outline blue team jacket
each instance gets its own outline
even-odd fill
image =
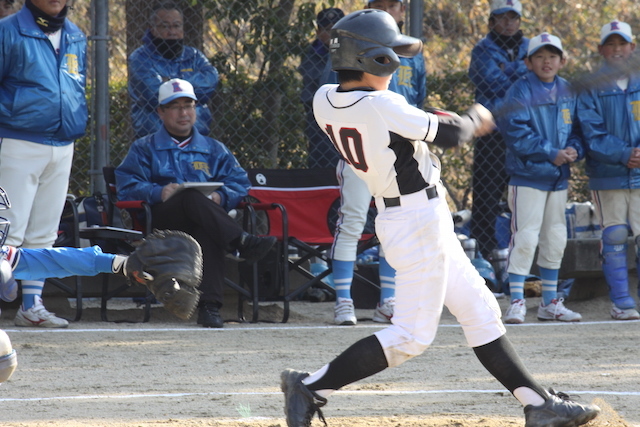
[[[122,200],[144,200],[151,204],[161,203],[162,187],[170,183],[195,182],[224,182],[224,186],[217,190],[222,197],[221,206],[228,211],[236,207],[243,197],[247,195],[250,184],[247,174],[227,147],[215,139],[201,135],[195,128],[192,140],[185,148],[181,149],[173,142],[163,125],[160,130],[135,141],[124,160],[115,170],[118,197]]]
[[[23,7],[20,11],[0,21],[0,138],[15,138],[55,146],[68,145],[85,133],[88,115],[85,94],[86,72],[86,37],[77,26],[66,19],[62,29],[60,51],[57,56],[49,39],[35,23],[33,16],[27,8]]]
[[[475,87],[475,100],[493,112],[499,107],[502,99],[511,85],[528,71],[523,61],[528,51],[529,39],[523,37],[519,46],[516,61],[511,61],[506,51],[500,48],[488,34],[473,47],[469,71],[469,76]]]
[[[619,88],[615,81],[603,85],[599,88],[580,94],[578,102],[578,115],[587,148],[586,165],[586,171],[590,179],[589,183],[592,190],[631,189],[640,189],[640,168],[630,169],[625,166],[631,156],[632,148],[640,146],[640,76],[631,76],[626,92]],[[606,66],[602,71],[607,72]]]
[[[193,85],[195,94],[198,99],[196,126],[201,134],[208,135],[212,120],[212,116],[207,104],[217,85],[219,78],[217,70],[210,63],[203,53],[192,47],[184,46],[182,54],[178,58],[171,60],[164,58],[157,50],[153,43],[151,34],[148,30],[143,39],[144,44],[133,52],[129,58],[129,76],[128,89],[131,100],[132,120],[136,138],[155,132],[161,127],[161,122],[157,114],[159,87],[163,82],[172,78],[180,78],[188,81]]]
[[[427,94],[427,76],[423,53],[417,55],[409,58],[404,57],[400,57],[400,63],[399,67],[392,76],[392,79],[389,85],[389,90],[404,96],[408,103],[418,108],[423,109],[423,104]],[[327,62],[319,87],[325,84],[337,84],[337,73],[331,70],[332,64],[330,58]]]
[[[561,77],[556,76],[557,97],[555,103],[544,88],[538,77],[532,72],[528,72],[525,76],[516,81],[507,92],[504,99],[505,105],[513,105],[508,114],[503,115],[499,120],[499,126],[506,144],[506,169],[510,177],[510,185],[524,186],[546,191],[555,191],[567,189],[570,172],[569,163],[558,167],[552,163],[560,150],[569,147],[575,148],[578,154],[578,160],[585,156],[579,126],[576,122],[576,111],[577,99],[570,91],[569,83]]]

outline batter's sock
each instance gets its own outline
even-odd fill
[[[542,295],[543,303],[545,306],[551,303],[551,301],[557,298],[557,286],[558,282],[559,270],[555,269],[548,269],[540,267],[539,268],[542,281]]]
[[[374,334],[355,343],[318,372],[312,374],[303,380],[308,389],[314,391],[322,390],[333,391],[338,390],[342,387],[373,375],[387,368],[388,364],[384,352],[380,343]]]
[[[379,257],[379,273],[381,288],[380,302],[382,305],[387,298],[395,297],[395,269],[389,265],[385,257]]]
[[[525,406],[529,404],[536,405],[540,405],[548,398],[548,394],[533,378],[527,370],[507,337],[504,335],[496,340],[487,344],[473,348],[477,357],[484,367]],[[535,393],[529,392],[525,389],[529,389]],[[519,391],[514,393],[515,389]]]
[[[355,261],[343,261],[332,259],[333,279],[336,292],[336,298],[344,298],[351,299],[351,290]]]
[[[509,273],[509,288],[511,297],[511,301],[519,300],[524,299],[524,286],[525,276],[512,273]]]
[[[27,310],[35,305],[35,296],[41,297],[44,285],[44,281],[23,280],[21,281],[22,289],[22,303],[24,310]]]

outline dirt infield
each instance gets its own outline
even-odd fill
[[[0,326],[8,332],[19,355],[19,366],[12,379],[0,387],[0,425],[10,427],[68,427],[91,426],[120,427],[185,427],[208,426],[241,427],[285,427],[282,396],[279,390],[279,373],[286,368],[316,370],[353,342],[374,332],[380,326],[371,322],[371,310],[357,310],[360,323],[355,327],[332,326],[332,303],[295,302],[289,323],[227,324],[223,330],[205,330],[194,323],[174,320],[160,308],[154,308],[151,323],[100,323],[96,309],[86,309],[82,321],[71,324],[68,330],[33,330],[13,327],[14,308],[4,306]],[[510,427],[524,425],[521,405],[484,370],[465,343],[462,332],[450,314],[444,313],[436,340],[423,356],[348,387],[332,396],[324,412],[330,427],[432,427],[457,426]],[[538,323],[535,318],[536,297],[527,300],[529,324],[508,327],[508,334],[531,371],[544,385],[565,391],[583,402],[597,402],[604,410],[602,415],[588,426],[640,426],[640,360],[638,353],[640,322],[609,322],[607,299],[602,297],[587,301],[567,302],[567,306],[582,313],[585,319],[581,324]],[[72,310],[49,299],[48,308],[71,317]],[[261,309],[263,317],[282,312],[278,306],[270,303]],[[234,318],[233,306],[230,302],[224,318]],[[124,317],[140,314],[124,309]],[[323,425],[316,419],[313,426]]]

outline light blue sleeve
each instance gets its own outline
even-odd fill
[[[94,276],[100,273],[111,273],[112,263],[115,255],[103,253],[99,246],[84,248],[75,248],[65,247],[34,249],[20,248],[20,260],[13,273],[15,278],[21,280],[41,280],[52,277],[59,278],[71,276]]]

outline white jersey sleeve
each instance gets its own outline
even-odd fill
[[[340,92],[337,85],[325,85],[317,91],[313,101],[314,114],[319,125],[327,134],[337,149],[361,179],[365,181],[373,196],[378,197],[397,197],[403,194],[410,194],[436,183],[440,178],[437,159],[433,161],[426,143],[434,140],[438,131],[438,117],[409,105],[403,96],[389,91],[373,91],[359,90]]]

